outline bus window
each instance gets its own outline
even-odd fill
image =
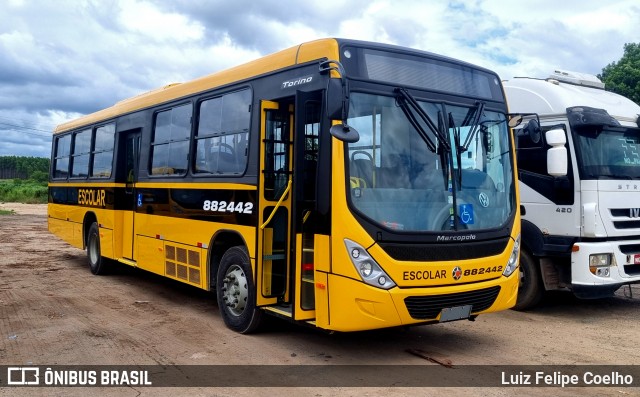
[[[152,154],[151,175],[181,175],[186,174],[189,149],[189,142],[191,127],[192,104],[185,104],[165,111],[159,112],[156,116],[156,120],[152,145]]]
[[[71,167],[71,178],[86,178],[88,174],[91,142],[91,129],[87,129],[74,135],[73,159]]]
[[[202,101],[200,105],[198,128],[196,136],[196,161],[195,173],[226,174],[236,175],[244,173],[247,163],[250,115],[250,103],[251,97],[249,89]]]
[[[92,162],[91,173],[91,177],[108,178],[111,176],[112,170],[113,155],[115,136],[115,127],[114,123],[99,127],[96,131]]]
[[[59,137],[55,141],[56,149],[53,168],[54,172],[53,178],[57,179],[63,179],[67,178],[68,174],[69,164],[70,148],[71,140],[71,134]]]

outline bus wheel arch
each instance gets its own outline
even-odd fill
[[[95,217],[92,213],[92,216],[85,216],[85,219],[83,223],[85,232],[85,244],[89,266],[91,271],[94,275],[101,275],[106,273],[106,263],[108,259],[102,256],[101,250],[100,239],[99,226]]]
[[[209,290],[214,290],[216,286],[217,273],[219,268],[222,257],[226,251],[233,247],[238,246],[248,247],[247,246],[246,242],[240,234],[234,231],[226,230],[222,230],[215,233],[212,237],[209,246],[210,247],[208,255],[209,259],[208,268],[209,266]]]
[[[257,292],[250,260],[247,250],[245,246],[235,246],[228,249],[221,258],[216,277],[216,295],[220,312],[226,326],[234,331],[245,334],[253,332],[258,329],[262,321],[263,312],[256,304],[256,296]]]
[[[91,229],[92,224],[96,223],[97,225],[97,216],[92,212],[87,212],[84,217],[83,224],[83,249],[87,248],[89,233],[90,227]]]

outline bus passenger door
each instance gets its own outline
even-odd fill
[[[125,184],[123,206],[122,242],[122,256],[127,259],[134,260],[134,219],[138,201],[135,186],[137,179],[138,165],[140,142],[140,132],[130,132],[126,134],[125,149],[126,179]]]
[[[261,306],[289,302],[290,234],[291,227],[292,183],[292,156],[291,158],[293,119],[293,105],[267,101],[261,101],[261,131],[260,184],[258,216],[258,250],[256,256],[256,269],[257,305]]]
[[[292,230],[295,243],[295,261],[292,253],[292,283],[294,292],[293,319],[298,320],[312,320],[316,318],[315,286],[316,256],[325,254],[315,252],[316,234],[325,230],[321,227],[326,224],[326,220],[321,217],[316,209],[316,192],[320,139],[319,131],[321,127],[322,91],[308,92],[298,91],[296,96],[295,113],[294,151],[293,160],[294,180]]]

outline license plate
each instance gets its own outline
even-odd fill
[[[441,312],[440,322],[445,322],[469,318],[471,313],[472,305],[463,305],[465,306],[460,306],[448,308],[443,308]]]

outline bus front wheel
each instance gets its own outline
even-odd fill
[[[252,272],[249,257],[245,247],[236,246],[227,250],[222,257],[217,274],[216,287],[217,299],[221,314],[226,326],[235,331],[243,334],[253,332],[260,326],[263,312],[256,307],[256,288],[252,278]]]
[[[100,275],[105,273],[105,266],[106,258],[103,258],[101,254],[99,228],[97,223],[93,222],[90,227],[87,236],[87,255],[90,268],[91,272],[96,275]]]

